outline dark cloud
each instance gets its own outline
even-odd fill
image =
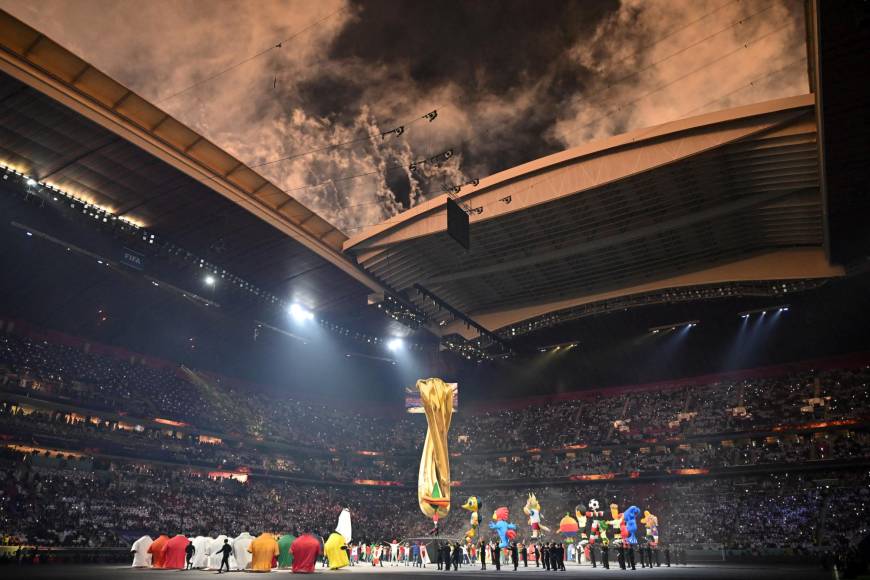
[[[390,67],[408,67],[410,79],[424,89],[448,83],[456,84],[467,94],[508,91],[520,84],[535,83],[548,68],[565,62],[566,51],[582,38],[591,35],[602,18],[618,9],[619,3],[614,0],[550,1],[504,0],[434,3],[428,0],[360,0],[354,3],[354,15],[330,46],[330,56],[336,59],[354,58]]]
[[[802,0],[774,0],[764,4],[735,0],[473,0],[436,3],[429,0],[273,0],[154,0],[144,3],[109,0],[0,0],[0,6],[30,23],[250,164],[293,155],[290,160],[260,167],[263,174],[319,214],[351,234],[439,193],[444,185],[486,175],[589,140],[713,110],[807,92]],[[320,23],[282,46],[189,91],[179,92],[315,23]],[[452,147],[458,153],[447,162],[411,175],[408,164]],[[436,122],[414,121],[401,137],[380,138],[380,133],[435,109],[440,112]],[[299,158],[297,154],[369,136],[365,142]],[[738,52],[726,59],[717,59],[736,48]],[[347,181],[340,177],[367,174]]]

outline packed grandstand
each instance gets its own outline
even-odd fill
[[[348,408],[330,401],[256,397],[256,386],[64,335],[31,330],[27,333],[8,332],[0,338],[4,493],[2,516],[4,543],[49,546],[126,546],[143,534],[215,535],[229,531],[307,531],[327,535],[343,507],[352,509],[356,537],[369,542],[423,536],[432,524],[416,514],[415,483],[425,419],[380,408]],[[488,506],[504,505],[521,514],[526,492],[535,491],[543,506],[543,520],[553,524],[591,498],[623,506],[637,503],[657,514],[661,536],[670,544],[709,549],[785,549],[807,554],[830,550],[856,532],[867,533],[870,491],[867,420],[870,409],[870,357],[855,356],[672,383],[582,392],[556,398],[506,401],[504,408],[464,409],[458,412],[450,432],[456,495],[483,495]],[[467,521],[454,514],[441,528],[459,535]]]
[[[280,17],[265,21],[271,1],[220,6],[179,17],[172,2],[142,10],[132,4],[5,2],[0,13],[0,560],[21,572],[67,573],[33,564],[81,562],[80,575],[95,578],[140,574],[140,568],[314,572],[359,564],[437,568],[526,563],[583,576],[592,568],[697,566],[677,577],[813,577],[824,565],[837,579],[866,572],[870,539],[870,209],[866,192],[867,96],[852,86],[866,54],[868,7],[810,0],[779,0],[758,9],[747,3],[532,2],[423,4],[403,11],[374,0],[299,3],[331,12],[310,23],[278,1]],[[238,41],[296,33],[266,50],[239,57],[215,31],[216,15],[228,16]],[[155,38],[179,24],[162,42],[190,41],[155,59]],[[99,70],[116,52],[124,66]]]

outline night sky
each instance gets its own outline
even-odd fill
[[[802,1],[690,0],[642,2],[638,0],[487,0],[440,2],[416,0],[313,1],[99,0],[0,0],[0,7],[32,25],[252,165],[294,155],[290,160],[264,165],[257,170],[350,235],[441,192],[444,187],[478,178],[581,143],[687,116],[807,92],[806,51]],[[456,153],[447,161],[423,165],[417,173],[407,170],[412,161],[430,158],[449,149]],[[305,152],[361,138],[359,143],[299,156]],[[380,134],[401,125],[407,130],[400,136]],[[419,118],[434,109],[439,113],[433,122]]]

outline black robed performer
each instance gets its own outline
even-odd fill
[[[620,569],[625,570],[626,568],[625,550],[624,545],[620,543],[617,548],[617,558]]]
[[[228,573],[230,571],[229,564],[229,557],[232,552],[232,548],[228,545],[228,539],[224,538],[224,543],[218,551],[218,553],[222,555],[222,557],[218,573],[219,575],[221,573],[225,564]]]
[[[603,569],[609,569],[609,546],[607,543],[603,543],[601,549],[602,563]]]
[[[493,542],[490,547],[491,553],[491,558],[492,562],[495,566],[497,571],[500,571],[500,556],[499,552],[500,550],[497,543]]]
[[[518,548],[515,542],[511,542],[510,547],[511,559],[515,572],[518,568],[519,560]]]
[[[487,545],[485,541],[481,540],[479,543],[479,554],[481,566],[481,570],[486,570],[486,565]]]
[[[636,570],[635,554],[633,545],[629,544],[627,552],[628,552],[628,562],[632,570]]]
[[[523,567],[528,567],[528,550],[526,545],[522,543],[522,547],[520,553],[523,563]]]
[[[597,568],[596,556],[595,552],[596,546],[595,544],[591,544],[587,547],[589,547],[589,555],[593,568]]]

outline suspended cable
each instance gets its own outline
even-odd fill
[[[414,161],[409,164],[398,164],[390,165],[380,170],[376,170],[333,178],[313,184],[282,190],[286,193],[291,193],[297,191],[312,189],[343,181],[351,180],[363,177],[383,174],[400,169],[406,169],[413,173],[417,171],[419,167],[429,164],[443,163],[453,156],[453,149],[449,149],[441,153],[427,158]]]
[[[652,95],[674,84],[731,56],[744,49],[746,49],[764,39],[788,27],[790,23],[786,23],[779,27],[739,46],[735,49],[721,55],[715,59],[672,80],[659,86],[652,90],[645,93],[634,99],[625,102],[590,121],[572,130],[570,134],[576,133],[586,128],[590,127],[607,118],[627,107],[631,106]]]
[[[319,19],[268,48],[235,63],[197,82],[190,85],[185,88],[155,102],[161,104],[170,100],[195,88],[211,81],[239,67],[268,53],[273,50],[280,49],[284,44],[289,42],[349,8],[344,6]]]
[[[794,61],[761,77],[755,79],[746,84],[701,105],[683,113],[680,118],[684,118],[713,104],[721,101],[741,91],[754,86],[759,83],[764,81],[798,64],[806,62],[806,57],[802,57]]]
[[[776,3],[772,3],[764,8],[740,19],[721,29],[702,38],[672,53],[665,57],[631,73],[607,84],[604,89],[606,91],[619,84],[631,78],[639,75],[699,45],[704,43],[714,37],[733,28],[758,15],[768,11],[774,7]]]
[[[658,44],[701,21],[732,4],[740,2],[742,0],[731,0],[716,8],[674,30],[666,35],[646,45],[642,46],[633,53],[615,61],[615,63],[623,62],[629,58],[649,49]]]
[[[376,136],[371,136],[358,138],[322,147],[307,151],[248,165],[251,168],[257,168],[277,163],[299,158],[333,149],[360,143],[375,140],[379,137],[383,140],[389,135],[394,134],[398,137],[404,134],[408,127],[424,119],[428,119],[429,123],[433,121],[438,117],[437,109],[432,111],[387,131],[383,132]]]
[[[592,125],[612,115],[625,107],[636,103],[643,99],[672,85],[737,53],[786,28],[790,25],[787,23],[741,45],[733,50],[723,54],[711,61],[673,80],[663,84],[631,101],[625,103],[577,129],[579,130]],[[801,62],[805,61],[807,57],[803,57],[793,62],[754,80],[748,84],[738,88],[684,114],[684,116],[707,106],[779,73]],[[480,214],[484,208],[497,203],[509,204],[512,200],[510,195],[474,209],[476,213]],[[345,228],[344,231],[356,231],[384,223],[388,220]],[[539,185],[554,178],[554,176],[547,176],[529,185],[521,190],[512,193],[512,195]],[[455,186],[446,190],[442,188],[440,192],[456,194],[461,186]],[[462,185],[475,184],[477,179]],[[378,201],[358,205],[370,205]],[[426,194],[432,193],[435,189],[430,189]]]

